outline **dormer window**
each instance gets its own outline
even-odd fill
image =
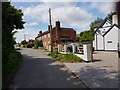
[[[105,29],[103,29],[102,33],[105,33]]]

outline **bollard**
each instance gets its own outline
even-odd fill
[[[51,51],[51,45],[48,45],[49,50],[48,48],[48,50]]]
[[[84,53],[84,60],[86,61],[90,61],[91,59],[91,51],[90,47],[91,49],[91,44],[85,44],[83,45]]]
[[[61,52],[62,50],[62,45],[60,44],[58,44],[58,52]]]
[[[76,53],[76,45],[74,44],[72,44],[72,47],[73,53]]]
[[[67,45],[65,43],[64,48],[64,52],[67,52]]]

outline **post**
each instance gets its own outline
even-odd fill
[[[64,48],[64,52],[67,52],[67,45],[65,43]]]
[[[51,52],[53,52],[53,41],[52,30],[51,17],[51,9],[49,7],[49,18],[50,30],[50,35],[51,39],[50,37],[51,47]]]
[[[88,62],[89,61],[91,60],[91,53],[90,55],[91,51],[91,44],[85,44],[83,45],[84,53],[84,60]]]
[[[62,50],[62,45],[60,44],[58,44],[58,52],[61,52]]]
[[[90,60],[92,64],[93,61],[93,42],[91,42],[90,53]]]
[[[76,48],[75,44],[72,44],[73,53],[76,53]]]

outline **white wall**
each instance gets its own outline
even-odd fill
[[[118,38],[118,29],[115,25],[105,36],[105,50],[117,50]],[[112,41],[112,43],[108,43],[108,41]]]
[[[119,52],[120,50],[120,29],[118,29],[118,38],[119,48]]]
[[[103,36],[99,34],[97,36],[97,40],[98,50],[104,50],[103,41]]]
[[[97,50],[96,41],[97,43],[96,38],[96,33],[95,36],[93,43],[93,46],[95,50]]]
[[[118,24],[118,20],[117,15],[113,15],[112,18],[112,24]]]

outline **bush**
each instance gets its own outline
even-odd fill
[[[34,49],[38,49],[38,46],[36,45],[34,45]]]
[[[32,44],[27,44],[27,48],[32,48]]]
[[[75,55],[71,54],[63,54],[59,55],[56,59],[61,62],[67,62],[71,63],[75,62],[79,62],[83,61],[81,58]]]
[[[58,61],[63,62],[67,62],[71,63],[76,62],[82,62],[84,60],[79,57],[75,55],[71,54],[61,54],[57,52],[53,52],[47,55],[52,56],[50,57],[54,58]]]
[[[14,51],[15,52],[11,52],[8,57],[8,61],[4,64],[2,65],[2,69],[3,73],[2,71],[3,79],[2,80],[3,84],[3,88],[7,86],[9,80],[13,74],[16,70],[18,66],[21,61],[21,53]]]
[[[57,58],[55,59],[59,61],[63,58],[64,58],[64,55],[63,54],[59,54]]]
[[[52,58],[56,58],[61,54],[57,52],[53,52],[49,54]]]

